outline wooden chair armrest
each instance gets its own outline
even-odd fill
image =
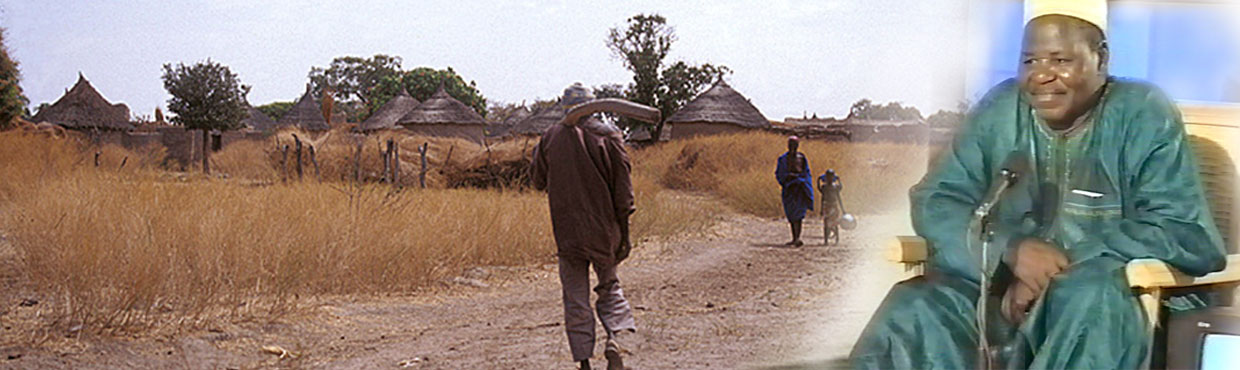
[[[1184,274],[1173,267],[1159,260],[1151,259],[1139,259],[1131,261],[1127,264],[1125,271],[1130,287],[1147,289],[1184,287],[1225,283],[1240,282],[1240,253],[1226,256],[1227,262],[1224,270],[1199,277],[1194,277]],[[886,258],[892,262],[908,264],[920,264],[927,261],[928,251],[925,239],[917,236],[897,236],[890,244],[886,253]]]
[[[928,255],[928,248],[925,239],[918,236],[897,236],[889,246],[886,255],[889,261],[900,263],[911,264],[925,263]]]
[[[1130,287],[1147,289],[1156,288],[1167,288],[1184,287],[1225,283],[1240,282],[1240,253],[1226,256],[1227,262],[1224,270],[1208,274],[1201,277],[1194,277],[1184,274],[1162,261],[1153,259],[1139,259],[1130,261],[1125,268]]]

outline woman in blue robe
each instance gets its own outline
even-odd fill
[[[781,195],[785,215],[790,222],[793,240],[785,244],[791,246],[799,247],[804,244],[800,239],[802,228],[802,223],[807,211],[813,209],[813,195],[811,171],[806,157],[798,151],[799,143],[799,137],[791,136],[788,141],[788,152],[780,156],[778,160],[775,175],[782,188]]]

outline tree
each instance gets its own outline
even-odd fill
[[[666,19],[658,14],[647,15],[639,14],[627,19],[628,27],[622,31],[617,28],[610,29],[607,44],[615,56],[621,59],[627,69],[634,73],[633,82],[629,87],[630,99],[635,102],[652,106],[657,106],[657,97],[660,86],[659,70],[671,47],[676,40],[674,29],[666,24]]]
[[[208,60],[189,66],[179,63],[175,67],[170,63],[163,66],[164,72],[162,77],[165,89],[173,96],[168,101],[168,110],[176,115],[171,120],[189,129],[203,130],[203,171],[209,173],[207,154],[209,130],[226,130],[240,128],[242,120],[247,116],[246,97],[251,87],[240,84],[236,75],[225,66]]]
[[[486,98],[481,95],[476,86],[476,82],[472,81],[467,82],[450,67],[443,70],[437,70],[427,67],[419,67],[412,70],[406,71],[397,76],[390,76],[383,79],[372,91],[373,99],[370,104],[369,111],[373,112],[399,93],[401,88],[407,90],[411,96],[419,101],[424,101],[430,98],[438,89],[441,84],[449,95],[473,109],[485,118],[488,114]]]
[[[255,107],[258,110],[273,120],[278,120],[282,117],[295,105],[295,101],[277,101]]]
[[[626,68],[633,72],[633,81],[624,92],[628,100],[657,108],[665,119],[716,80],[732,72],[726,66],[706,64],[694,67],[680,61],[663,69],[663,62],[676,38],[674,29],[666,24],[666,19],[658,14],[638,14],[628,19],[626,29],[611,28],[606,43],[614,56],[622,60]],[[654,126],[653,139],[658,140],[662,133],[663,121]],[[635,121],[623,119],[621,125],[649,127]]]
[[[236,75],[225,66],[209,60],[189,66],[179,63],[175,67],[171,64],[165,64],[163,77],[164,87],[173,96],[168,101],[169,111],[177,115],[171,120],[190,129],[217,130],[226,130],[240,128],[241,122],[246,116],[246,98],[251,88],[240,83]]]
[[[592,89],[592,93],[595,97],[600,99],[605,98],[618,98],[622,99],[626,98],[626,86],[619,84],[605,84],[601,85],[595,86]]]
[[[377,54],[370,58],[348,56],[335,58],[328,68],[313,67],[309,73],[312,91],[318,97],[323,89],[328,88],[335,92],[335,108],[344,112],[352,119],[359,121],[363,120],[400,92],[398,88],[405,87],[415,99],[422,101],[430,97],[442,82],[449,94],[477,111],[485,117],[487,113],[486,99],[478,92],[475,82],[471,81],[467,83],[450,67],[444,70],[438,70],[427,67],[419,67],[408,71],[402,70],[400,57]]]
[[[347,56],[335,58],[328,68],[313,67],[308,74],[314,96],[322,96],[323,88],[329,88],[334,91],[341,109],[354,120],[364,119],[374,109],[368,109],[376,97],[372,91],[383,79],[402,74],[400,57],[377,54],[369,58]]]
[[[24,95],[19,84],[20,76],[17,63],[9,57],[4,41],[4,29],[0,27],[0,131],[14,126],[15,119],[23,115],[28,101]]]

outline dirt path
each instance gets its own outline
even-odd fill
[[[635,369],[692,368],[827,368],[843,366],[846,353],[889,285],[901,276],[900,269],[882,261],[881,252],[892,235],[907,233],[907,217],[902,212],[891,216],[861,215],[859,229],[845,233],[840,246],[821,246],[821,221],[806,220],[807,247],[795,249],[780,246],[789,238],[786,222],[735,214],[722,215],[717,225],[703,235],[690,235],[644,243],[620,270],[621,283],[634,307],[641,336],[635,353],[626,362]],[[262,322],[234,324],[167,338],[113,338],[82,343],[74,349],[53,351],[0,347],[0,368],[53,368],[57,367],[226,368],[282,367],[299,368],[454,368],[525,369],[572,368],[563,326],[558,279],[554,265],[519,269],[477,269],[455,280],[445,294],[392,297],[338,297],[326,299],[303,314]],[[261,346],[275,345],[292,352],[286,359],[260,351]],[[594,368],[603,368],[600,343]],[[20,309],[15,302],[4,302],[5,310]]]

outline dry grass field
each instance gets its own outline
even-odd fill
[[[408,292],[476,266],[521,265],[553,262],[554,247],[544,194],[516,189],[442,189],[455,170],[452,163],[474,161],[489,151],[479,146],[452,148],[453,158],[435,156],[430,162],[441,171],[429,190],[408,186],[401,191],[369,181],[363,185],[341,180],[349,177],[355,144],[349,140],[321,136],[312,140],[320,149],[321,181],[283,181],[272,145],[239,143],[214,156],[216,171],[231,174],[226,178],[161,171],[159,151],[132,152],[116,147],[100,148],[100,166],[93,166],[95,149],[85,148],[73,141],[18,133],[0,133],[0,228],[15,251],[18,274],[42,300],[49,324],[59,328],[84,327],[99,331],[124,331],[147,327],[192,325],[209,320],[283,312],[301,297],[329,294],[368,294]],[[635,177],[639,209],[633,221],[635,238],[672,234],[706,226],[712,210],[663,190],[652,178]],[[369,139],[363,158],[370,166],[378,162],[377,140]],[[415,162],[416,150],[400,153],[407,167]],[[519,149],[522,144],[500,144],[490,148],[491,156],[506,146]],[[413,168],[402,167],[403,179],[417,179]],[[404,138],[408,149],[419,138]]]

